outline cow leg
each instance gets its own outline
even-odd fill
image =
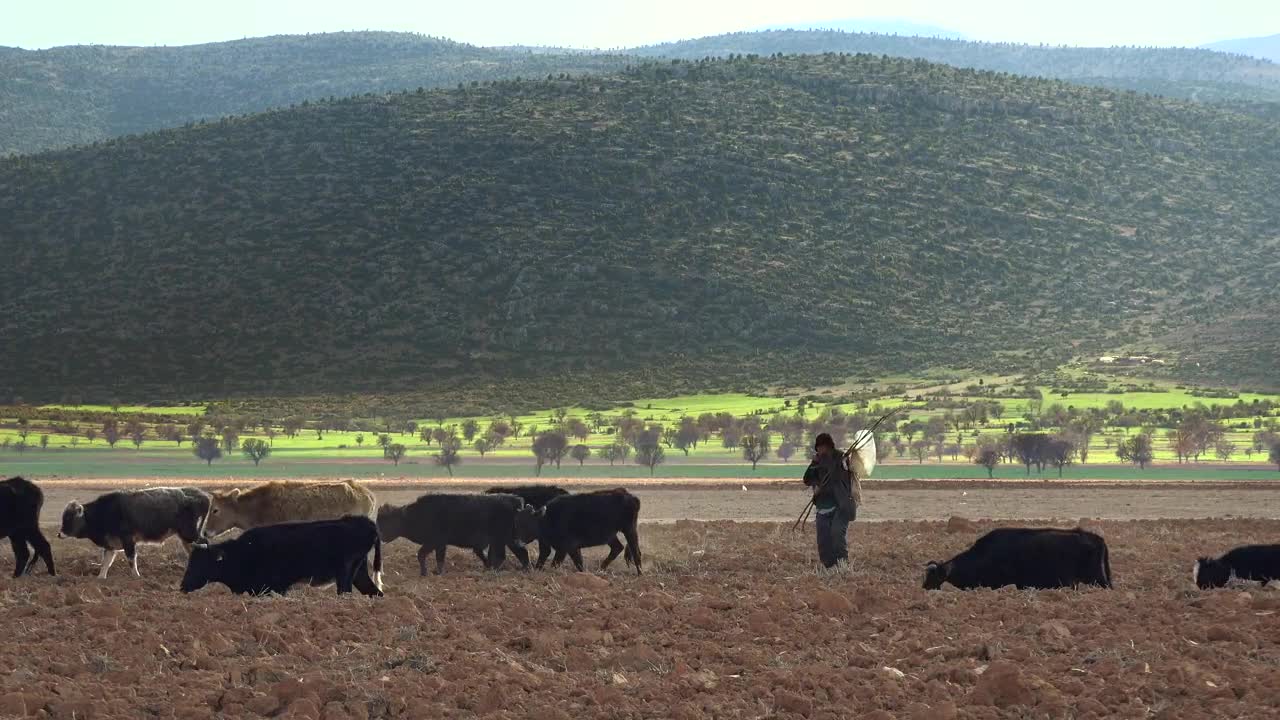
[[[375,581],[370,578],[367,559],[362,559],[354,566],[353,581],[355,589],[359,590],[363,595],[372,597],[377,596],[383,596],[384,594]]]
[[[582,555],[579,548],[575,546],[569,549],[568,553],[578,572],[585,572],[585,567]]]
[[[355,567],[352,562],[348,561],[339,563],[335,575],[335,582],[338,595],[351,593],[353,589],[353,578]]]
[[[493,542],[488,549],[489,564],[488,565],[489,569],[496,570],[500,569],[505,561],[505,545],[501,542]]]
[[[56,575],[52,551],[50,545],[43,535],[38,526],[27,531],[26,540],[34,549],[37,557],[43,559],[50,576]],[[34,570],[35,558],[33,558],[27,572],[31,572]]]
[[[445,558],[447,549],[447,545],[442,545],[435,550],[436,562],[436,575],[443,575],[445,568]]]
[[[106,579],[110,568],[114,562],[118,551],[107,549],[103,549],[103,556],[99,575],[99,579]]]
[[[524,546],[513,543],[508,546],[512,553],[521,563],[522,569],[527,571],[530,568],[529,555],[527,550]]]
[[[635,568],[638,575],[642,574],[641,567],[641,554],[640,545],[638,539],[638,534],[634,525],[622,530],[627,543],[626,552]]]
[[[123,549],[126,557],[130,563],[135,577],[140,577],[137,561],[137,547],[132,538],[122,540]]]
[[[555,553],[552,559],[552,567],[555,568],[559,567],[563,562],[566,556],[566,551],[560,548],[556,548]]]
[[[15,565],[13,577],[17,578],[25,574],[33,561],[33,557],[28,549],[25,537],[21,532],[17,532],[10,536],[11,546],[13,550],[15,558]]]
[[[419,548],[418,553],[418,559],[420,567],[420,576],[425,578],[428,574],[428,566],[427,559],[431,549],[424,545]]]
[[[547,542],[540,539],[538,558],[535,565],[536,569],[541,570],[551,553],[551,545]]]
[[[610,549],[609,553],[600,566],[601,571],[606,570],[611,562],[615,560],[617,556],[623,552],[624,548],[623,544],[615,536],[609,539],[608,545]]]

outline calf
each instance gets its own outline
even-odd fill
[[[541,569],[551,551],[555,551],[553,567],[561,564],[566,554],[571,558],[578,572],[585,569],[580,549],[586,547],[608,545],[611,551],[600,566],[603,571],[625,549],[624,560],[635,567],[637,574],[641,574],[641,556],[637,526],[640,500],[623,488],[557,497],[538,512],[542,515],[539,526],[539,556],[536,567]],[[619,532],[626,538],[626,546],[616,538]]]
[[[436,574],[443,574],[447,546],[471,548],[487,567],[497,570],[505,559],[505,550],[509,547],[525,568],[529,567],[529,555],[518,538],[538,522],[536,511],[517,496],[497,494],[426,494],[406,506],[382,505],[377,514],[377,526],[384,541],[389,542],[404,537],[421,545],[418,555],[421,576],[427,575],[427,555],[434,550],[436,557]]]
[[[382,563],[381,542],[375,523],[366,516],[348,516],[339,519],[269,525],[251,529],[234,539],[215,544],[203,541],[193,547],[180,587],[182,593],[190,593],[212,582],[224,583],[233,593],[265,594],[271,592],[283,595],[293,586],[302,581],[318,587],[336,582],[338,594],[350,593],[353,587],[368,596],[382,596],[383,592],[368,573],[368,552],[373,549],[375,573],[380,573]]]
[[[1280,580],[1280,545],[1248,545],[1235,548],[1217,558],[1200,557],[1193,571],[1193,579],[1199,588],[1206,589],[1225,586],[1232,578],[1249,581],[1258,581],[1264,584],[1273,580]]]
[[[566,490],[557,486],[540,484],[512,486],[505,487],[501,486],[491,488],[485,491],[488,494],[505,494],[518,496],[527,504],[536,509],[543,507],[553,499],[570,493]]]
[[[103,556],[99,577],[105,578],[118,553],[122,550],[131,564],[134,575],[139,576],[136,548],[139,543],[158,544],[177,534],[188,551],[201,534],[202,523],[209,509],[210,499],[208,494],[194,487],[182,487],[109,492],[83,505],[73,500],[64,509],[59,537],[87,538],[102,549]]]
[[[43,493],[37,485],[18,476],[0,482],[0,539],[8,536],[15,556],[14,578],[32,572],[37,561],[42,558],[50,575],[55,575],[54,563],[50,546],[39,528],[39,517],[43,504]]]
[[[1096,534],[1077,528],[1073,530],[1021,528],[1002,528],[991,531],[977,540],[971,548],[943,563],[931,562],[927,565],[924,589],[938,589],[945,581],[960,589],[993,588],[1014,585],[1019,588],[1039,588],[1043,589],[1092,585],[1108,588],[1112,586],[1108,550],[1104,539]]]

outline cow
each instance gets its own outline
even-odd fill
[[[559,566],[567,554],[579,572],[585,570],[580,548],[607,545],[611,549],[601,566],[602,571],[622,552],[628,565],[634,565],[637,574],[642,574],[637,524],[641,500],[623,488],[559,496],[539,510],[539,555],[536,567],[541,570],[550,554],[554,549],[553,567]],[[616,538],[620,532],[626,540],[626,546]]]
[[[236,528],[245,529],[288,522],[334,519],[349,515],[362,515],[372,518],[376,506],[373,492],[352,480],[336,482],[271,481],[246,490],[236,488],[226,491],[214,491],[205,530],[212,537]]]
[[[537,509],[542,507],[555,498],[569,494],[567,490],[553,485],[536,484],[532,485],[510,486],[493,487],[485,491],[488,494],[505,494],[518,496],[527,504]]]
[[[49,575],[55,575],[55,567],[50,546],[39,528],[39,517],[43,504],[43,493],[37,485],[21,477],[16,477],[0,482],[0,539],[8,536],[15,556],[14,578],[32,572],[37,561],[43,559]]]
[[[275,524],[248,529],[237,538],[214,544],[204,540],[193,547],[180,587],[183,593],[193,592],[210,583],[223,583],[235,594],[286,594],[292,586],[304,582],[316,587],[336,583],[338,594],[351,593],[354,587],[366,596],[383,596],[383,591],[369,575],[368,553],[373,550],[375,575],[381,572],[382,562],[381,540],[375,523],[365,515],[326,520]]]
[[[1275,580],[1280,580],[1280,545],[1249,545],[1237,547],[1216,558],[1200,557],[1193,569],[1193,580],[1200,589],[1223,587],[1233,578],[1241,580],[1266,583]]]
[[[202,524],[209,510],[211,497],[203,491],[193,487],[163,487],[146,489],[108,492],[83,505],[73,499],[64,509],[59,537],[87,538],[103,550],[99,578],[105,579],[117,555],[123,551],[131,564],[134,575],[139,577],[136,546],[140,544],[159,544],[177,534],[189,554],[193,543],[202,536]]]
[[[420,544],[418,555],[420,575],[427,576],[427,557],[434,550],[436,557],[436,575],[444,572],[447,546],[470,548],[490,570],[500,568],[505,558],[505,550],[509,547],[525,569],[529,567],[528,553],[519,538],[538,525],[537,511],[517,496],[500,494],[459,494],[430,493],[421,496],[406,506],[383,504],[377,512],[377,525],[384,542],[390,543],[401,537]]]
[[[1046,528],[1001,528],[992,531],[978,539],[971,548],[943,563],[931,562],[927,564],[923,588],[936,591],[945,581],[962,590],[982,587],[995,589],[1012,584],[1020,589],[1033,588],[1045,589],[1089,585],[1112,588],[1112,580],[1107,545],[1102,537],[1079,528],[1069,530]]]

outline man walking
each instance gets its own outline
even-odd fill
[[[847,526],[857,517],[850,472],[844,467],[842,455],[837,452],[832,437],[825,432],[815,438],[815,456],[804,476],[803,483],[813,488],[816,519],[817,544],[819,559],[825,568],[831,568],[840,563],[847,563]]]

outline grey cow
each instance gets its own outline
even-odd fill
[[[108,492],[83,505],[73,500],[64,509],[60,537],[88,539],[101,548],[103,554],[99,577],[105,578],[118,553],[123,551],[131,564],[134,575],[139,576],[136,547],[139,543],[159,544],[176,534],[190,554],[192,544],[201,537],[204,521],[209,511],[210,496],[202,490],[192,487],[182,487]]]

